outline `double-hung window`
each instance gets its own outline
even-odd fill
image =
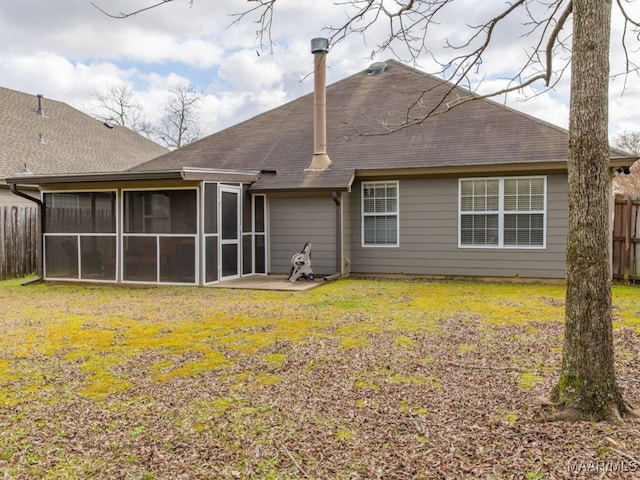
[[[398,210],[399,190],[397,181],[386,181],[382,182],[362,182],[362,246],[370,246],[397,247],[399,243],[399,217]]]
[[[545,248],[546,202],[546,177],[536,176],[534,177],[519,177],[459,179],[459,246],[464,247],[488,247]]]

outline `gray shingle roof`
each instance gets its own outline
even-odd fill
[[[168,152],[165,148],[126,128],[117,126],[110,128],[93,118],[64,103],[44,98],[42,102],[44,117],[37,112],[38,100],[36,96],[0,87],[0,183],[4,183],[4,179],[18,173],[25,165],[35,174],[44,174],[121,171]]]
[[[441,80],[389,59],[386,73],[373,74],[363,71],[329,86],[327,90],[327,150],[332,162],[330,169],[323,172],[304,171],[310,164],[313,151],[313,94],[306,95],[291,102],[141,165],[131,168],[135,171],[175,169],[185,166],[234,170],[275,170],[276,174],[262,175],[252,188],[259,190],[280,190],[310,188],[324,189],[345,188],[351,181],[356,171],[363,173],[367,170],[481,166],[518,164],[565,163],[567,158],[568,133],[562,129],[489,100],[479,100],[467,103],[417,125],[387,135],[357,136],[358,132],[383,133],[406,118],[409,105],[414,105],[410,114],[418,115],[439,102],[448,87]],[[455,90],[450,98],[469,93],[462,90]]]

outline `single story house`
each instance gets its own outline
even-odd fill
[[[15,177],[8,180],[19,190],[22,183],[39,185],[46,214],[44,273],[45,279],[123,283],[205,285],[249,275],[289,273],[291,257],[310,241],[312,245],[312,267],[316,275],[381,274],[564,279],[567,220],[567,131],[489,100],[477,99],[408,128],[394,129],[405,119],[427,113],[446,96],[445,103],[470,93],[391,59],[324,88],[325,46],[312,43],[315,60],[315,92],[123,172]],[[611,169],[630,165],[636,157],[612,149]]]
[[[34,95],[0,87],[0,206],[22,205],[32,207],[34,203],[22,197],[12,194],[5,179],[24,171],[36,172],[41,175],[70,172],[74,173],[124,170],[166,153],[167,149],[124,127],[105,124],[65,103]],[[38,187],[30,188],[23,185],[22,189],[39,196]]]

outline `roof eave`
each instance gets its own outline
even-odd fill
[[[149,180],[166,180],[209,181],[232,181],[237,182],[246,181],[253,182],[259,177],[259,172],[249,172],[211,169],[202,169],[185,167],[177,170],[143,171],[108,172],[102,173],[61,174],[49,175],[17,175],[6,179],[7,184],[38,185],[67,183],[118,182]]]
[[[258,171],[243,171],[227,170],[202,168],[184,167],[181,171],[183,180],[212,181],[226,181],[249,182],[253,182],[257,180],[261,173]]]
[[[610,160],[610,164],[612,168],[624,166],[630,166],[637,161],[640,157],[638,156],[622,156],[618,157],[612,157]]]
[[[98,173],[65,174],[43,175],[21,175],[10,177],[6,179],[7,183],[12,184],[45,185],[45,184],[107,182],[164,179],[182,179],[181,171],[163,171],[161,172],[120,172]]]
[[[310,187],[257,187],[253,186],[249,189],[251,193],[291,193],[316,193],[350,191],[350,185],[336,185],[334,186]]]
[[[552,161],[538,162],[527,162],[496,164],[465,165],[397,168],[381,169],[357,169],[355,175],[360,179],[383,177],[397,177],[452,176],[469,176],[476,175],[550,173],[567,173],[567,163],[566,159]],[[639,157],[617,157],[609,159],[611,169],[623,166],[631,166]]]

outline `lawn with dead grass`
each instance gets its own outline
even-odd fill
[[[568,424],[539,422],[550,409],[543,402],[557,378],[563,336],[564,288],[557,286],[448,282],[346,280],[333,282],[307,292],[273,292],[196,288],[127,288],[39,284],[22,288],[18,281],[0,282],[0,477],[7,479],[207,479],[212,478],[299,479],[493,479],[636,478],[640,475],[640,430],[637,422],[621,426],[588,423]],[[640,401],[640,288],[617,286],[613,288],[618,379],[627,399]]]

